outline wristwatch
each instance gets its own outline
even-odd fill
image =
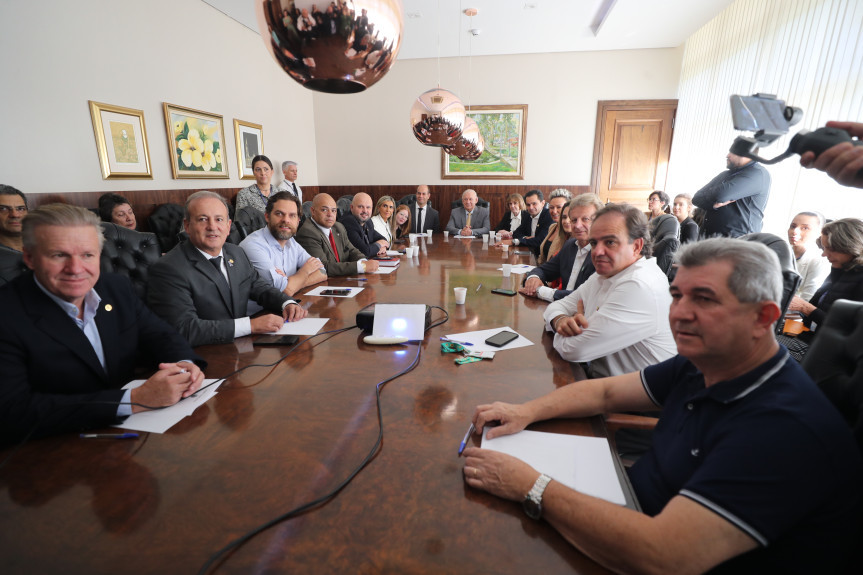
[[[542,496],[548,484],[552,478],[545,474],[541,474],[536,481],[531,489],[525,497],[522,503],[524,511],[529,518],[537,520],[541,518],[542,512]]]
[[[515,246],[519,246],[520,244],[520,240],[518,239],[513,239],[512,242]]]

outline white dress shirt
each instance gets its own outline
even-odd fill
[[[553,346],[563,358],[572,362],[591,362],[590,371],[591,378],[630,373],[674,356],[678,352],[671,333],[668,317],[671,301],[667,278],[652,259],[642,258],[609,279],[595,273],[573,293],[549,305],[544,314],[547,330],[552,331],[551,322],[560,315],[572,316],[577,312],[577,301],[582,300],[589,325],[580,335],[567,337],[555,333]]]

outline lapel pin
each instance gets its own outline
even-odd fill
[[[228,262],[229,266],[232,267],[233,267],[234,263],[234,261],[233,259],[229,259]]]
[[[112,311],[113,307],[111,304],[106,304],[104,307],[105,311],[109,312]]]

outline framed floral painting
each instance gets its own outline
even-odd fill
[[[264,153],[263,148],[263,143],[262,126],[260,125],[234,119],[234,130],[238,164],[240,179],[254,179],[254,173],[252,167],[252,159],[256,156]]]
[[[477,160],[463,160],[441,151],[441,179],[524,179],[524,162],[526,143],[527,113],[527,105],[484,105],[466,107],[466,115],[476,121],[485,143],[483,154]]]
[[[108,179],[153,178],[150,162],[143,111],[90,101],[89,102],[91,116],[103,178]]]
[[[226,159],[225,140],[222,116],[164,103],[163,106],[171,160],[172,174],[175,179],[190,178],[229,178]]]

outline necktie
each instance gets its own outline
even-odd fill
[[[466,223],[465,227],[470,228],[471,222],[471,212],[468,212],[467,215],[466,219]]]
[[[336,246],[333,233],[331,229],[330,231],[329,238],[331,247],[335,256],[336,261],[340,263],[340,260]]]
[[[298,197],[300,197],[299,196],[296,184],[292,182],[292,186],[294,195]]]
[[[216,256],[208,260],[213,266],[216,270],[219,276],[225,283],[231,289],[222,271],[221,264],[222,256]]]
[[[415,232],[417,233],[421,233],[423,220],[423,212],[424,208],[419,206],[418,211],[418,215],[417,219]]]

